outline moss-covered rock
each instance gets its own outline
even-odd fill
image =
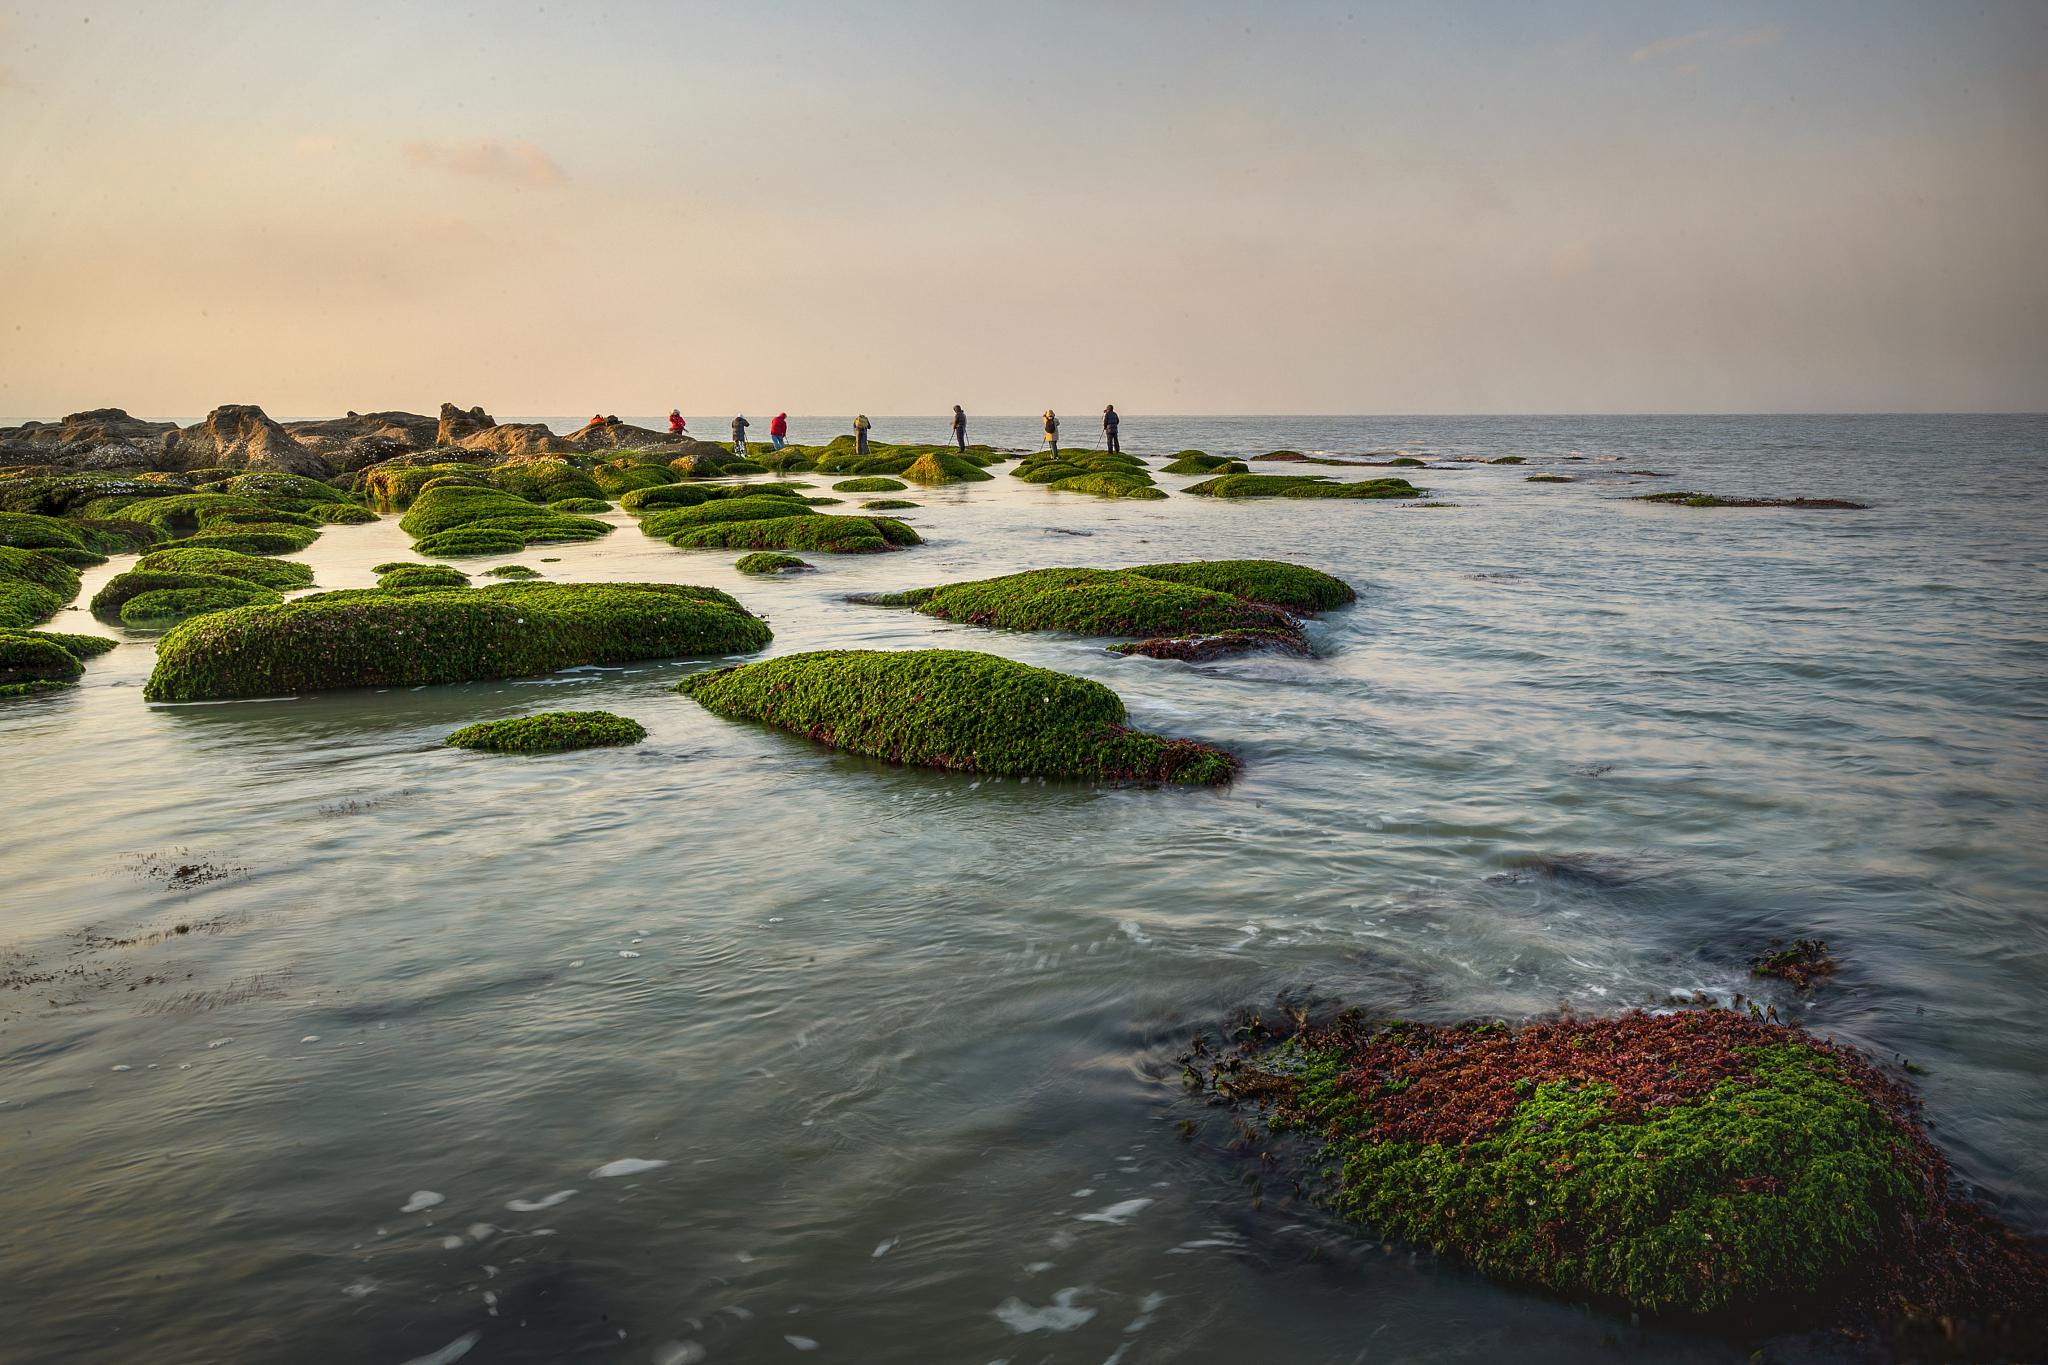
[[[73,522],[60,518],[30,513],[0,512],[0,546],[36,551],[76,568],[90,567],[105,562],[106,556],[88,545],[85,533]]]
[[[318,534],[294,524],[264,524],[224,525],[218,529],[203,530],[193,535],[161,542],[162,549],[187,548],[221,550],[253,556],[272,556],[292,553],[308,548]]]
[[[713,589],[664,584],[582,584],[513,583],[474,588],[394,594],[374,590],[309,596],[278,606],[256,607],[198,617],[164,636],[144,696],[152,701],[189,701],[288,694],[332,688],[418,685],[540,675],[573,666],[723,655],[760,649],[772,637],[768,627],[729,596]]]
[[[801,516],[787,516],[722,523],[681,530],[669,538],[669,543],[679,548],[705,548],[800,551],[835,553],[874,553],[921,543],[921,537],[905,523],[881,516],[840,516],[813,514]]]
[[[867,511],[882,511],[909,510],[919,508],[921,504],[911,501],[896,499],[877,499],[862,502],[861,507]]]
[[[921,455],[903,469],[901,477],[912,482],[933,486],[961,482],[988,481],[993,477],[978,465],[957,455],[933,451]],[[874,491],[892,491],[885,488]]]
[[[1189,494],[1227,498],[1250,498],[1273,497],[1300,498],[1391,499],[1419,497],[1423,494],[1405,479],[1397,477],[1378,478],[1357,482],[1338,482],[1321,475],[1245,475],[1218,476],[1190,486],[1183,491]]]
[[[605,500],[603,490],[591,475],[565,460],[540,459],[503,464],[490,470],[486,478],[492,486],[530,503],[545,505],[571,499]]]
[[[465,486],[445,486],[428,489],[419,494],[401,520],[401,528],[416,538],[415,551],[427,555],[499,554],[517,550],[529,544],[596,539],[612,531],[610,523],[542,508],[500,489]]]
[[[0,631],[0,698],[20,696],[70,685],[83,673],[83,666],[78,657],[56,640],[25,632]]]
[[[336,488],[317,479],[283,472],[260,471],[237,474],[224,481],[220,490],[231,495],[245,497],[279,509],[309,512],[322,505],[348,505],[352,500]]]
[[[1198,450],[1187,450],[1181,452],[1170,462],[1162,467],[1163,472],[1181,475],[1208,474],[1243,474],[1248,472],[1248,466],[1244,461],[1223,456],[1210,455]]]
[[[620,459],[597,465],[590,472],[591,478],[605,496],[616,498],[632,491],[673,485],[676,481],[674,473],[663,465],[646,463],[625,459]]]
[[[280,592],[312,587],[314,580],[313,568],[303,563],[213,548],[183,547],[153,550],[137,560],[133,570],[161,573],[209,575],[240,580]]]
[[[77,569],[38,551],[0,546],[0,628],[26,628],[41,623],[78,595],[80,580]]]
[[[386,592],[439,590],[466,588],[469,584],[469,576],[462,571],[449,565],[401,564],[387,567],[379,572],[378,587]]]
[[[781,494],[715,499],[694,506],[670,508],[653,512],[642,518],[640,525],[644,533],[657,538],[668,539],[680,533],[711,524],[791,517],[812,517],[822,515],[813,511],[797,498]]]
[[[708,500],[709,495],[703,485],[691,483],[674,483],[631,490],[622,494],[619,499],[619,506],[629,512],[638,513],[670,507],[688,507],[698,505]]]
[[[909,485],[898,479],[887,477],[861,477],[836,482],[832,486],[835,491],[850,493],[880,493],[905,491]]]
[[[611,511],[611,503],[601,498],[567,498],[547,504],[548,510],[561,513],[595,514]]]
[[[192,613],[181,606],[188,603],[196,610],[218,610],[227,607],[281,601],[279,592],[258,582],[240,577],[192,571],[143,569],[139,567],[116,575],[97,592],[89,605],[95,617],[132,624],[159,624],[162,620]],[[157,599],[131,618],[126,609],[132,599],[152,594]]]
[[[1048,486],[1055,491],[1083,493],[1104,497],[1144,500],[1164,499],[1168,494],[1153,486],[1149,476],[1140,474],[1096,472],[1073,475],[1053,481]]]
[[[378,520],[378,514],[367,507],[355,503],[338,502],[317,504],[309,507],[309,513],[323,523],[349,525],[368,524]]]
[[[1503,465],[1520,465],[1526,462],[1524,457],[1515,455],[1508,455],[1490,459],[1485,463]]]
[[[1175,562],[1134,566],[1121,572],[1167,582],[1202,588],[1304,615],[1331,610],[1356,601],[1356,592],[1348,583],[1322,571],[1281,561],[1260,559]]]
[[[72,522],[84,537],[87,547],[101,554],[110,555],[144,550],[167,538],[154,527],[142,522],[102,519],[79,518]]]
[[[1814,510],[1867,510],[1867,504],[1838,499],[1751,497],[1729,497],[1685,491],[1674,491],[1633,496],[1630,500],[1677,505],[1694,508],[1780,508]]]
[[[81,660],[97,657],[116,648],[120,642],[110,637],[63,632],[14,630],[0,630],[0,635],[23,636],[39,641],[54,642]]]
[[[527,545],[526,537],[513,531],[490,528],[461,528],[437,533],[416,541],[414,548],[420,554],[444,558],[500,555],[519,551]]]
[[[1226,783],[1236,767],[1232,757],[1207,745],[1137,732],[1127,728],[1125,706],[1114,692],[1098,683],[984,654],[950,650],[832,651],[790,655],[684,679],[678,688],[721,717],[765,722],[851,752],[917,766],[1003,775],[1200,784]]]
[[[540,577],[538,571],[522,564],[509,564],[495,567],[485,571],[485,576],[506,579],[530,579]]]
[[[1408,456],[1398,456],[1386,462],[1390,467],[1426,467],[1426,462],[1417,458]]]
[[[813,566],[800,558],[785,554],[770,552],[760,552],[743,556],[735,563],[735,568],[740,572],[752,575],[769,575],[810,570]]]
[[[429,486],[446,486],[464,484],[471,486],[488,486],[487,470],[481,466],[464,463],[442,463],[430,465],[399,465],[379,466],[361,471],[357,477],[358,490],[379,510],[388,512],[403,511]]]
[[[1571,483],[1575,481],[1571,476],[1548,474],[1527,475],[1525,481],[1540,483]]]
[[[283,600],[276,592],[234,579],[234,587],[204,587],[158,588],[135,593],[120,604],[118,615],[122,624],[140,628],[161,628],[197,615]]]
[[[1273,1042],[1268,1020],[1242,1031],[1240,1048],[1219,1056],[1200,1043],[1186,1058],[1191,1079],[1319,1145],[1329,1203],[1382,1237],[1398,1237],[1468,1261],[1492,1276],[1651,1311],[1773,1323],[1826,1321],[1848,1308],[1960,1318],[1969,1312],[2037,1311],[2045,1285],[2040,1261],[1951,1192],[1946,1164],[1914,1122],[1912,1098],[1858,1053],[1804,1033],[1722,1010],[1501,1025],[1370,1024],[1353,1011]]]
[[[646,737],[647,731],[639,722],[604,711],[555,711],[512,719],[474,724],[453,732],[443,742],[450,747],[496,753],[552,753],[598,747],[619,747],[637,743]]]

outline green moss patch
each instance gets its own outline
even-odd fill
[[[878,499],[862,502],[862,510],[877,511],[911,510],[920,507],[919,503],[897,499]]]
[[[922,542],[917,533],[904,523],[885,517],[811,515],[787,516],[715,524],[681,530],[668,539],[677,548],[709,548],[837,553],[876,553]]]
[[[431,484],[442,486],[462,485],[487,486],[486,471],[482,466],[462,463],[444,463],[424,466],[386,466],[364,470],[357,477],[358,490],[378,511],[403,511]]]
[[[208,575],[236,579],[280,592],[307,588],[314,584],[312,567],[302,563],[214,548],[184,547],[154,550],[138,559],[134,570],[163,573]]]
[[[450,558],[496,555],[516,552],[526,547],[527,541],[523,535],[509,530],[481,528],[463,528],[433,534],[416,542],[414,548],[418,553],[435,557]]]
[[[1841,499],[1728,497],[1684,491],[1673,491],[1634,496],[1628,500],[1677,505],[1695,508],[1782,508],[1812,510],[1867,510],[1866,504]]]
[[[1322,475],[1223,475],[1190,486],[1183,490],[1189,494],[1227,498],[1256,498],[1271,497],[1304,498],[1391,499],[1420,497],[1422,492],[1402,478],[1392,477],[1353,482],[1338,482]]]
[[[1061,478],[1050,483],[1049,487],[1056,491],[1083,493],[1105,497],[1151,500],[1164,499],[1168,494],[1153,486],[1149,476],[1140,474],[1114,473],[1084,473]]]
[[[836,482],[832,486],[835,491],[851,493],[879,493],[905,491],[908,486],[904,481],[887,477],[861,477]]]
[[[767,626],[727,595],[712,589],[664,584],[581,584],[511,583],[474,588],[394,594],[372,591],[317,595],[274,606],[248,608],[196,618],[164,636],[144,696],[156,702],[282,695],[331,688],[416,685],[541,675],[572,666],[722,655],[760,649],[772,636]]]
[[[605,496],[616,498],[632,491],[673,485],[676,481],[674,473],[663,466],[624,460],[614,460],[597,466],[590,471],[590,477]]]
[[[902,470],[902,478],[919,484],[938,485],[962,482],[987,481],[993,477],[978,465],[955,454],[932,451],[919,456]],[[872,491],[894,491],[889,489],[876,489]]]
[[[1527,475],[1525,481],[1539,483],[1570,483],[1577,481],[1569,476],[1549,474]]]
[[[797,498],[781,494],[724,498],[705,502],[695,506],[664,509],[649,514],[641,520],[641,530],[651,536],[666,539],[686,531],[711,524],[800,516],[819,516]]]
[[[554,711],[520,718],[474,724],[453,732],[443,742],[450,747],[497,753],[550,753],[599,747],[615,747],[635,744],[646,737],[647,731],[639,722],[604,711]]]
[[[567,498],[547,504],[548,510],[563,513],[601,513],[611,510],[611,503],[601,498]]]
[[[500,489],[459,485],[428,488],[415,499],[399,525],[416,539],[415,552],[432,556],[508,553],[529,544],[596,539],[612,531],[609,523],[539,507]]]
[[[105,562],[106,556],[88,544],[86,534],[76,523],[60,518],[30,513],[0,512],[0,546],[36,551],[76,568],[90,567]]]
[[[39,551],[0,546],[0,628],[28,628],[46,620],[77,595],[81,583],[77,569]]]
[[[1356,600],[1356,592],[1348,583],[1322,571],[1285,562],[1264,559],[1178,562],[1135,566],[1121,572],[1157,580],[1207,589],[1303,615],[1339,608]]]
[[[378,587],[385,591],[415,591],[465,588],[469,586],[469,576],[462,571],[448,565],[398,564],[379,570]]]
[[[277,593],[245,582],[234,581],[233,587],[183,587],[157,588],[135,593],[121,603],[117,614],[122,624],[142,628],[161,628],[201,614],[282,600]]]
[[[281,601],[279,592],[255,581],[239,577],[190,571],[144,569],[139,567],[116,575],[95,594],[89,608],[96,617],[132,624],[157,624],[194,612]],[[132,615],[126,610],[132,600],[148,595],[156,599]]]
[[[161,542],[163,549],[184,548],[224,550],[251,556],[271,556],[293,553],[311,546],[318,533],[290,524],[245,524],[205,530],[190,536]]]
[[[0,697],[16,697],[70,685],[83,673],[83,666],[79,658],[55,639],[24,632],[0,631]]]
[[[769,575],[809,570],[813,567],[800,558],[790,555],[772,552],[760,552],[742,556],[734,566],[739,572],[754,575]]]
[[[506,579],[529,579],[541,577],[537,570],[520,564],[501,565],[485,571],[485,576]]]
[[[1197,450],[1187,450],[1181,452],[1170,462],[1162,467],[1164,472],[1182,475],[1244,474],[1248,472],[1248,466],[1244,461],[1228,457],[1211,455]]]
[[[791,655],[684,679],[678,687],[719,716],[770,723],[834,747],[899,763],[967,772],[1096,780],[1213,784],[1229,781],[1236,763],[1229,755],[1206,745],[1129,730],[1124,705],[1114,692],[1098,683],[984,654],[947,649],[898,652],[832,651]]]
[[[1508,455],[1489,459],[1486,463],[1502,465],[1520,465],[1526,462],[1524,457],[1513,455]]]
[[[571,499],[604,500],[603,489],[588,473],[565,460],[541,459],[500,465],[491,469],[486,476],[492,486],[530,503],[545,505]]]

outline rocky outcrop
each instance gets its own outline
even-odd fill
[[[231,404],[215,408],[200,425],[179,429],[167,453],[173,467],[189,469],[215,468],[282,472],[323,479],[335,472],[326,459],[299,443],[288,430],[254,405]]]
[[[573,452],[579,448],[557,435],[544,424],[500,424],[479,406],[464,410],[445,402],[441,407],[436,434],[436,445],[496,453],[502,456]]]
[[[0,463],[30,463],[62,469],[100,469],[149,467],[161,464],[179,429],[173,423],[136,419],[120,408],[105,408],[72,414],[57,423],[29,422],[16,427],[0,428]]]
[[[358,413],[351,411],[343,418],[285,422],[285,428],[302,445],[325,458],[338,472],[351,472],[407,452],[431,448],[438,437],[438,423],[435,417],[400,411]]]
[[[572,447],[587,452],[595,452],[628,449],[672,451],[680,455],[684,448],[701,444],[686,436],[678,437],[665,432],[624,423],[613,423],[596,426],[586,426],[562,439]]]

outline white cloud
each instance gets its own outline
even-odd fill
[[[521,140],[502,142],[492,138],[474,142],[442,144],[430,141],[415,141],[404,144],[404,156],[416,166],[464,176],[471,176],[537,186],[558,184],[567,178],[551,157],[529,142]]]
[[[1664,38],[1641,47],[1631,54],[1630,61],[1638,63],[1655,61],[1710,41],[1716,35],[1716,30],[1709,29]]]

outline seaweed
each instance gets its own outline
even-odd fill
[[[635,744],[646,737],[647,731],[639,722],[604,711],[554,711],[518,718],[472,724],[453,732],[443,741],[446,746],[495,753],[552,753],[597,747],[617,747]]]

